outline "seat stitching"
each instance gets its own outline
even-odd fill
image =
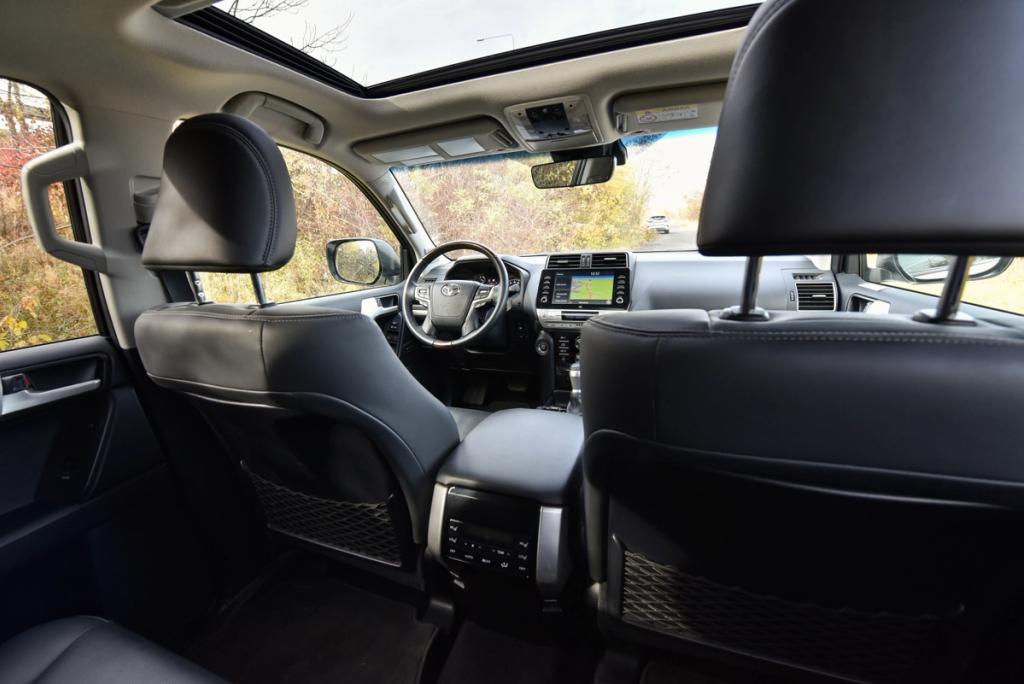
[[[653,332],[634,330],[613,326],[595,321],[591,321],[587,324],[615,333],[647,338],[705,338],[728,337],[742,339],[755,339],[783,341],[889,342],[991,346],[1024,346],[1024,340],[1010,339],[992,339],[973,337],[958,337],[927,332],[863,331],[840,332],[836,331],[765,331],[751,332],[729,331],[667,331]]]
[[[298,314],[285,317],[271,317],[247,314],[221,314],[205,312],[177,311],[166,309],[147,311],[140,316],[171,316],[202,317],[216,319],[242,321],[255,321],[271,323],[299,321],[321,319],[348,319],[365,318],[362,314],[353,312],[343,313],[308,314]]]

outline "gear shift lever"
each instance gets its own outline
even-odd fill
[[[569,367],[569,377],[571,385],[571,390],[570,399],[566,409],[567,413],[581,415],[583,409],[582,404],[581,373],[580,362],[576,361]]]

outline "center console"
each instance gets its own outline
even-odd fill
[[[630,304],[631,284],[630,253],[565,254],[551,255],[540,277],[537,291],[536,308],[539,324],[550,335],[557,371],[563,377],[578,357],[580,331],[584,323],[591,318],[607,311],[628,309]]]
[[[512,589],[530,592],[546,602],[556,601],[569,576],[570,556],[568,543],[571,506],[578,492],[583,430],[581,416],[528,409],[509,409],[492,414],[471,431],[440,469],[434,490],[428,532],[428,551],[452,576],[456,585],[468,592],[497,591],[506,595]]]

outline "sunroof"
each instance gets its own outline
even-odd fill
[[[489,58],[530,52],[532,48],[591,34],[751,5],[751,0],[523,0],[508,2],[480,0],[250,0],[220,0],[214,7],[292,46],[362,86],[371,87],[426,72]]]

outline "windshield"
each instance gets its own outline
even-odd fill
[[[519,153],[393,170],[435,244],[458,240],[473,240],[504,254],[522,255],[563,251],[618,249],[641,251],[695,250],[696,227],[716,133],[715,127],[639,136],[624,139],[629,155],[626,165],[617,167],[610,182],[572,188],[539,190],[533,185],[530,166],[551,161],[548,154]]]

